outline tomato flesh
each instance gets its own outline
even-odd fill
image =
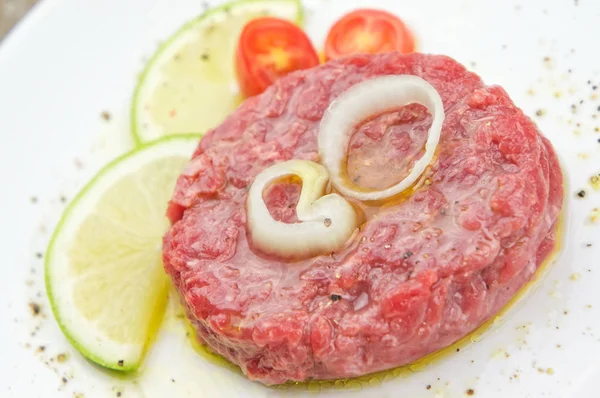
[[[337,59],[351,54],[362,53],[379,53],[395,51],[403,53],[413,52],[415,48],[414,38],[404,23],[396,16],[386,11],[367,9],[360,9],[347,14],[337,21],[330,30],[326,39],[325,52],[326,59]]]
[[[252,20],[246,25],[241,33],[236,53],[236,70],[238,81],[242,94],[247,97],[259,94],[279,78],[295,70],[311,68],[319,64],[319,58],[307,35],[296,25],[286,20],[270,17],[265,17]]]

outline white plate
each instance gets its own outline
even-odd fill
[[[136,76],[159,41],[203,9],[201,0],[48,0],[40,4],[0,46],[0,170],[3,189],[0,212],[3,259],[0,263],[0,397],[76,397],[112,397],[121,391],[123,397],[274,396],[295,394],[251,383],[238,374],[206,361],[189,349],[177,324],[164,328],[158,345],[150,352],[147,368],[138,378],[116,379],[83,360],[65,341],[50,313],[43,286],[42,261],[35,253],[42,253],[63,207],[62,195],[68,200],[103,163],[129,148],[128,107]],[[600,2],[592,0],[499,1],[495,0],[379,0],[376,5],[400,14],[416,33],[421,50],[451,55],[483,76],[485,82],[501,84],[553,142],[562,159],[569,182],[567,193],[569,205],[568,226],[562,257],[553,263],[525,298],[473,344],[403,377],[384,381],[382,385],[343,392],[344,396],[379,397],[463,397],[470,388],[479,397],[598,397],[597,380],[600,373],[600,225],[588,222],[593,207],[600,208],[600,192],[593,192],[587,182],[593,173],[600,173],[600,133],[594,131],[600,121],[593,86],[600,83],[598,64]],[[315,43],[321,43],[333,19],[357,5],[373,6],[374,1],[307,0],[307,28]],[[33,317],[28,303],[41,303],[41,315]],[[99,114],[105,110],[113,114],[110,122],[103,121]],[[574,193],[584,187],[588,192],[584,199],[576,198]],[[57,354],[68,353],[67,361],[57,364]],[[535,117],[537,109],[543,109],[546,115]],[[323,394],[341,395],[334,390]]]

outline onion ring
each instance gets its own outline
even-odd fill
[[[338,194],[324,195],[330,175],[322,165],[306,160],[291,160],[276,164],[262,171],[255,179],[250,188],[247,200],[247,218],[251,241],[255,247],[267,253],[283,257],[307,257],[332,251],[345,244],[358,226],[359,218],[353,206]],[[302,189],[296,208],[296,212],[299,223],[286,223],[273,219],[263,199],[263,192],[269,184],[291,175],[298,176],[302,181]]]
[[[390,75],[373,78],[355,85],[344,92],[329,105],[321,121],[318,139],[318,149],[321,161],[330,173],[333,187],[344,195],[363,201],[381,200],[399,194],[414,184],[432,160],[440,138],[443,122],[445,117],[443,105],[440,95],[433,86],[421,78],[413,75]],[[400,106],[404,106],[413,103],[418,103],[425,106],[431,114],[433,119],[425,146],[425,153],[414,165],[407,176],[395,185],[383,190],[370,190],[349,185],[342,169],[346,159],[352,130],[365,119]]]

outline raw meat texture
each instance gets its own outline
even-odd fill
[[[555,247],[557,221],[563,200],[563,182],[559,163],[550,144],[500,87],[484,85],[481,79],[448,57],[418,54],[403,55],[392,53],[380,55],[358,55],[299,72],[279,80],[262,95],[248,99],[219,126],[206,134],[177,184],[168,212],[173,224],[164,239],[164,265],[181,295],[199,338],[212,349],[238,365],[249,378],[269,385],[294,380],[342,378],[361,375],[408,363],[459,340],[496,313],[526,283]],[[254,251],[247,238],[245,201],[249,185],[260,171],[272,164],[294,158],[318,160],[317,139],[319,122],[330,101],[355,83],[384,74],[412,74],[424,78],[441,93],[446,115],[436,158],[418,186],[403,198],[374,206],[360,205],[367,219],[354,239],[338,251],[295,262],[285,262]],[[412,105],[378,115],[358,126],[349,146],[348,174],[357,184],[373,188],[389,186],[403,177],[411,164],[421,155],[431,117],[421,105]],[[277,219],[293,223],[300,186],[281,183],[264,193],[270,212]]]

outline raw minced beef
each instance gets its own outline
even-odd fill
[[[200,340],[238,366],[250,378],[270,385],[290,380],[327,379],[356,376],[405,364],[453,343],[494,315],[530,278],[555,246],[557,219],[562,205],[563,189],[561,170],[552,146],[499,86],[486,86],[479,77],[448,57],[417,54],[357,55],[290,75],[273,84],[264,94],[247,100],[219,126],[206,134],[176,186],[168,212],[173,225],[164,238],[164,264],[182,298]],[[319,122],[330,101],[355,83],[384,74],[412,74],[424,78],[436,88],[442,97],[446,116],[436,156],[419,185],[409,195],[375,206],[360,205],[367,220],[343,249],[312,258],[288,263],[259,253],[249,244],[245,206],[248,188],[256,175],[272,164],[294,158],[318,161],[317,140]],[[348,158],[348,174],[358,185],[381,189],[400,180],[421,153],[431,118],[424,106],[412,105],[375,116],[358,126],[351,140]],[[278,220],[294,222],[299,185],[279,183],[264,193],[270,212]]]

